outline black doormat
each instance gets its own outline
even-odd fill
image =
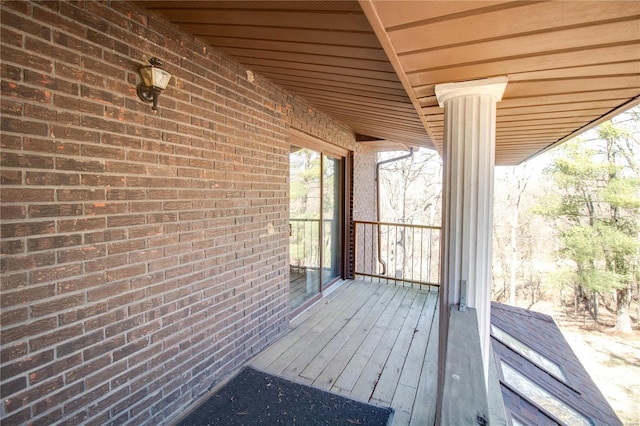
[[[387,426],[392,409],[363,403],[341,396],[299,384],[245,367],[240,373],[180,422],[178,426],[242,426],[265,425],[346,425]]]

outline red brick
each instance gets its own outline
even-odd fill
[[[46,380],[74,367],[80,365],[82,362],[82,354],[76,354],[67,358],[51,363],[50,363],[43,367],[29,372],[29,384],[33,385],[42,381]]]
[[[8,115],[21,116],[25,114],[25,109],[23,104],[19,102],[8,99],[0,99],[0,112],[4,115]]]
[[[91,100],[76,98],[55,93],[54,98],[54,105],[56,108],[73,110],[81,113],[85,113],[95,115],[102,115],[105,109],[103,104]],[[67,138],[71,139],[61,127],[54,126],[51,132],[61,138]],[[96,134],[98,133],[91,130],[85,130],[84,132],[88,134]],[[75,133],[79,132],[75,129],[71,130]],[[82,125],[85,126],[84,120],[82,120]],[[86,120],[90,120],[88,117]],[[99,129],[101,127],[95,127]]]
[[[108,382],[100,386],[87,393],[83,394],[75,399],[70,400],[64,404],[64,408],[65,412],[72,412],[77,409],[88,406],[95,401],[105,395],[109,392],[109,387]]]
[[[91,346],[83,351],[83,356],[85,361],[91,360],[102,355],[109,353],[108,357],[99,358],[97,362],[100,364],[108,363],[104,365],[109,365],[112,361],[110,353],[118,348],[122,347],[125,343],[125,339],[124,336],[117,336],[117,337],[104,341],[99,344]],[[90,373],[95,369],[80,369],[84,374],[71,375],[71,377],[67,377],[67,380],[81,379],[81,378]]]
[[[57,290],[58,294],[63,294],[86,289],[102,285],[106,283],[106,272],[100,272],[93,274],[89,274],[87,270],[87,274],[83,275],[81,278],[68,280],[61,282],[57,284]]]
[[[23,307],[12,310],[4,310],[0,312],[0,323],[2,326],[4,328],[17,323],[23,322],[28,319],[29,313],[28,308]]]
[[[82,201],[90,201],[105,200],[105,190],[101,189],[59,189],[55,191],[58,201],[69,201],[73,202]]]
[[[5,398],[10,395],[17,393],[26,388],[27,382],[25,377],[20,377],[0,385],[0,398],[4,399]]]
[[[65,247],[77,246],[82,244],[82,237],[79,233],[74,235],[67,235],[51,236],[35,238],[31,238],[27,240],[27,248],[29,252],[45,250],[50,250]]]
[[[8,290],[17,289],[28,285],[28,272],[19,272],[12,274],[6,273],[0,281],[0,288],[4,293]]]
[[[63,416],[61,407],[49,412],[45,415],[34,420],[30,422],[30,426],[48,426],[57,423]],[[45,408],[48,401],[44,400],[34,405],[34,414],[40,414],[41,410]]]
[[[78,336],[83,333],[83,329],[81,325],[74,325],[64,328],[60,328],[53,332],[48,334],[30,339],[29,343],[31,350],[37,350],[54,345],[61,342]]]
[[[31,417],[31,412],[30,407],[26,409],[22,410],[13,414],[9,416],[3,416],[3,426],[15,426],[22,425],[26,424]]]
[[[88,319],[84,322],[85,331],[90,331],[107,327],[115,327],[111,325],[122,320],[126,317],[126,309],[109,310],[107,309],[103,315],[95,316]],[[111,337],[108,334],[107,337]]]
[[[2,205],[0,208],[0,216],[3,220],[7,221],[11,221],[13,219],[24,219],[27,215],[26,211],[25,206],[7,205]]]
[[[34,72],[34,71],[26,69],[24,73],[24,82],[49,89],[53,91],[57,91],[75,95],[77,95],[79,91],[79,87],[77,83],[71,82],[53,77],[47,74]]]
[[[58,250],[57,256],[58,258],[58,263],[62,264],[64,263],[91,260],[97,258],[106,256],[106,247],[102,246],[97,246],[93,245],[91,246],[87,246],[72,248],[65,250]]]
[[[30,218],[47,217],[72,216],[78,216],[82,214],[83,210],[83,204],[36,204],[28,206],[28,214]]]
[[[127,370],[127,364],[126,359],[117,363],[115,363],[106,368],[92,374],[88,375],[85,379],[85,384],[89,389],[104,383],[108,383],[110,379],[123,372]]]
[[[40,54],[44,56],[53,57],[61,61],[68,63],[79,65],[81,56],[78,52],[73,52],[73,51],[58,47],[49,42],[46,42],[41,40],[27,37],[25,46],[27,50]]]
[[[60,158],[56,158],[55,167],[56,169],[65,170],[72,170],[86,172],[105,172],[105,166],[104,162],[100,161],[92,160],[80,160],[58,157]]]
[[[64,18],[54,11],[54,12],[46,8],[40,7],[34,7],[33,13],[33,17],[38,20],[46,23],[56,28],[59,28],[80,35],[84,34],[85,31],[83,26],[79,25],[68,19]],[[44,6],[58,6],[60,5],[53,2],[43,2]]]
[[[24,147],[25,151],[44,153],[58,154],[75,155],[79,154],[79,145],[74,143],[60,141],[55,139],[47,139],[25,138],[24,141]]]
[[[1,165],[5,167],[35,168],[40,169],[53,169],[54,163],[54,159],[50,157],[35,155],[28,155],[20,153],[2,152],[0,156]],[[27,172],[27,184],[30,184],[29,179],[30,174]]]
[[[28,357],[12,364],[4,364],[2,370],[3,380],[9,378],[26,373],[52,361],[54,358],[54,354],[53,350],[48,350]],[[3,359],[3,363],[8,360]]]
[[[104,229],[106,226],[106,219],[98,217],[99,218],[87,218],[68,220],[58,220],[57,223],[59,232],[79,232],[100,229]]]
[[[22,49],[17,49],[3,44],[2,51],[2,57],[4,62],[16,64],[22,66],[39,70],[46,72],[51,72],[53,68],[53,60],[49,58],[46,58],[36,54],[31,53]]]
[[[134,291],[110,298],[107,302],[109,309],[112,309],[116,307],[125,306],[131,304],[132,300],[137,300],[145,296],[144,290],[137,290],[139,291]]]
[[[12,412],[42,397],[43,396],[51,393],[63,386],[62,378],[57,378],[35,387],[31,387],[23,392],[14,395],[4,400],[6,412]]]
[[[103,341],[104,337],[104,334],[102,330],[100,330],[90,333],[84,333],[81,337],[68,342],[64,343],[60,345],[56,348],[56,354],[58,358],[68,355],[97,343]],[[80,353],[76,356],[81,358]]]
[[[38,317],[50,314],[80,306],[84,304],[84,295],[77,295],[61,298],[59,297],[52,301],[38,303],[31,306],[31,317]]]
[[[56,281],[81,275],[83,274],[82,265],[70,264],[64,264],[56,267],[41,269],[31,272],[30,277],[31,282],[36,283],[40,283],[50,281]]]
[[[38,286],[32,285],[25,289],[13,291],[4,291],[0,302],[0,306],[4,309],[10,307],[33,302],[42,299],[54,296],[55,294],[55,285],[51,284]],[[2,339],[4,339],[4,334],[9,332],[3,331]]]
[[[19,342],[13,344],[3,345],[4,347],[0,352],[0,361],[5,364],[19,358],[24,356],[27,354],[28,346],[26,342]]]
[[[0,270],[4,273],[22,270],[30,270],[34,268],[53,265],[55,262],[55,253],[51,252],[46,253],[39,253],[22,256],[3,257],[0,261],[1,266]]]

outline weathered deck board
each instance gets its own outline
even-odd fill
[[[286,339],[281,339],[268,349],[255,360],[255,367],[264,369],[279,374],[298,356],[307,348],[314,338],[331,325],[332,321],[350,306],[352,299],[358,300],[365,290],[361,287],[350,284],[339,293],[344,293],[344,296],[339,298],[336,291],[329,300],[321,300],[310,309],[310,313],[303,314],[292,323],[293,330],[287,334]]]
[[[434,316],[434,320],[431,326],[431,330],[425,356],[423,361],[421,374],[411,418],[410,426],[420,426],[424,425],[421,419],[433,419],[431,424],[435,421],[436,407],[436,399],[433,395],[437,385],[438,342],[439,331],[437,318],[439,314],[439,307],[436,299]]]
[[[385,291],[377,301],[376,305],[363,320],[359,327],[349,339],[338,351],[327,366],[319,375],[313,385],[325,390],[330,390],[334,385],[339,377],[344,377],[343,373],[345,369],[354,356],[357,350],[362,347],[365,340],[369,338],[376,323],[387,307],[392,300],[398,289],[393,286],[385,286],[380,291]]]
[[[251,364],[263,371],[316,387],[382,406],[392,406],[396,411],[394,425],[420,425],[433,424],[435,412],[435,393],[437,365],[437,291],[350,280],[292,321],[292,330],[253,360]]]

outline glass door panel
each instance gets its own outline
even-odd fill
[[[341,218],[342,214],[341,191],[341,166],[342,162],[341,159],[323,156],[323,169],[322,192],[323,199],[322,208],[322,221],[323,225],[322,234],[322,267],[322,281],[323,287],[341,275],[341,260],[342,222]]]
[[[291,309],[294,309],[320,292],[321,232],[321,177],[322,158],[320,153],[312,150],[291,145],[290,154],[290,299]]]

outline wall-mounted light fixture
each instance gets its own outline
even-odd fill
[[[144,102],[153,103],[152,110],[157,111],[157,101],[160,94],[167,86],[171,78],[171,74],[169,72],[162,68],[163,62],[156,57],[151,57],[148,62],[152,65],[141,67],[139,71],[143,81],[137,86],[137,93],[140,99],[144,101]]]

